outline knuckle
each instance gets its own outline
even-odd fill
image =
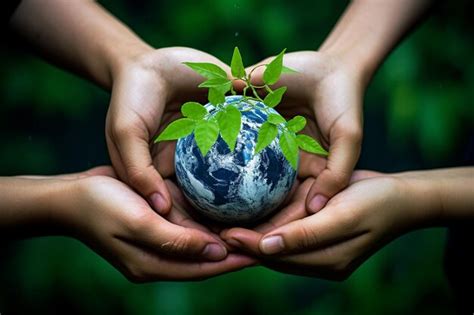
[[[176,237],[172,240],[162,244],[161,247],[165,252],[172,254],[179,255],[183,255],[188,253],[194,248],[193,244],[195,243],[195,239],[192,234],[186,233],[182,233]]]
[[[335,189],[341,190],[347,186],[350,180],[350,174],[347,174],[343,172],[339,171],[340,172],[333,172],[331,176],[332,176],[332,182]]]
[[[140,168],[132,166],[127,167],[127,174],[128,180],[130,185],[136,188],[139,187],[143,186],[143,184],[146,180],[147,179],[147,175],[145,171]]]
[[[133,210],[133,209],[128,213],[128,217],[126,221],[126,224],[131,233],[145,233],[145,232],[150,230],[150,222],[153,222],[153,218],[150,217],[150,211],[142,212],[144,211],[138,210]]]
[[[117,122],[116,124],[112,125],[111,129],[111,133],[114,138],[119,139],[123,139],[129,135],[133,129],[133,125],[129,123],[123,122]]]
[[[304,225],[300,225],[297,231],[297,240],[295,244],[295,250],[301,250],[306,249],[317,246],[319,243],[319,239],[317,233],[313,230]]]
[[[361,127],[356,125],[352,125],[354,126],[346,127],[347,128],[345,132],[348,139],[357,144],[360,144],[362,140],[363,136],[363,131]]]

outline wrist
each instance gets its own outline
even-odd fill
[[[378,63],[367,61],[371,58],[364,57],[357,53],[349,47],[326,46],[323,44],[320,49],[319,52],[327,58],[331,60],[340,68],[344,70],[344,72],[348,73],[360,84],[362,89],[365,90],[378,66]]]
[[[68,194],[66,190],[68,181],[45,177],[11,177],[0,181],[0,197],[2,201],[0,216],[0,229],[13,237],[25,237],[33,235],[48,235],[63,234],[64,230],[65,206],[66,203],[63,201]]]
[[[106,46],[104,54],[107,66],[109,81],[107,85],[109,89],[111,89],[116,78],[126,69],[128,69],[138,64],[141,57],[154,50],[153,48],[138,38],[136,38],[131,40],[122,42],[121,44],[113,43],[109,45],[104,45]]]
[[[437,226],[443,223],[442,212],[442,206],[439,198],[439,194],[435,182],[430,180],[424,176],[423,172],[416,172],[401,172],[403,173],[393,174],[400,179],[402,184],[402,194],[407,197],[408,202],[407,206],[413,217],[414,222],[416,222],[417,227],[424,227]]]

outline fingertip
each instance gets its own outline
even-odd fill
[[[222,236],[224,241],[230,245],[235,248],[239,248],[253,253],[257,253],[259,252],[258,248],[258,244],[262,236],[260,233],[254,231],[241,228],[231,228],[226,234]]]
[[[209,260],[215,261],[219,261],[224,259],[227,255],[227,249],[223,246],[219,244],[215,243],[211,243],[211,244],[206,245],[204,249],[201,254],[203,257]]]
[[[171,206],[170,202],[169,202],[165,199],[161,193],[155,192],[149,197],[150,201],[151,204],[155,211],[161,215],[166,215],[170,212]]]
[[[327,203],[329,199],[329,198],[321,194],[317,194],[312,197],[308,198],[307,203],[307,209],[309,213],[313,214],[321,210]]]

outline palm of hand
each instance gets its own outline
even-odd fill
[[[207,243],[220,243],[218,236],[189,219],[185,211],[187,206],[182,196],[172,182],[166,182],[174,197],[174,209],[165,220],[150,208],[147,202],[127,186],[116,179],[113,170],[109,167],[100,167],[87,172],[66,176],[64,180],[74,180],[79,194],[74,206],[81,206],[81,211],[73,210],[73,234],[107,260],[132,281],[137,282],[160,280],[178,280],[201,279],[236,270],[254,263],[253,259],[237,254],[229,254],[226,258],[210,259],[220,261],[206,261],[200,254]],[[183,254],[187,254],[187,260],[183,259]],[[166,219],[177,224],[181,226],[170,223]]]
[[[413,223],[417,220],[410,217],[415,211],[410,211],[414,206],[407,204],[400,204],[404,184],[398,179],[392,176],[385,176],[379,173],[364,171],[356,171],[354,175],[350,186],[332,198],[323,210],[308,217],[296,220],[284,226],[272,230],[270,235],[283,235],[286,250],[276,255],[271,256],[263,254],[261,241],[264,235],[259,232],[236,228],[223,232],[221,236],[232,244],[239,244],[240,248],[260,258],[264,265],[276,270],[290,273],[307,275],[336,280],[345,279],[364,261],[385,244],[408,229],[413,228]]]
[[[138,191],[146,198],[151,198],[157,192],[164,198],[156,204],[152,203],[156,210],[161,213],[166,213],[171,207],[171,198],[162,177],[156,170],[163,172],[163,178],[172,174],[172,162],[174,154],[168,143],[161,148],[152,148],[152,155],[150,150],[153,140],[160,130],[179,115],[180,106],[183,102],[191,99],[198,100],[205,99],[204,90],[196,88],[203,78],[181,63],[185,61],[216,63],[227,69],[219,60],[205,53],[190,48],[165,48],[152,51],[137,59],[136,64],[121,70],[115,77],[110,108],[107,116],[106,129],[107,142],[112,163],[119,177]]]

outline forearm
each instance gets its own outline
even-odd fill
[[[366,85],[373,74],[385,57],[408,31],[417,23],[435,0],[353,0],[319,50],[337,57],[342,62],[359,74]]]
[[[58,230],[62,220],[61,215],[62,210],[66,209],[67,199],[69,195],[67,189],[69,181],[61,181],[47,178],[35,179],[19,177],[0,177],[0,234],[17,237],[23,237],[38,234],[55,234]]]
[[[144,51],[152,49],[122,23],[93,1],[89,0],[23,0],[15,12],[10,22],[11,29],[25,40],[27,44],[47,59],[87,78],[108,89],[112,87],[112,73],[123,63]]]
[[[406,196],[410,196],[412,202],[418,210],[427,214],[427,222],[431,223],[444,225],[454,221],[474,219],[474,167],[461,167],[436,170],[424,171],[406,172],[397,174],[396,176],[402,178],[407,185],[405,188]]]

